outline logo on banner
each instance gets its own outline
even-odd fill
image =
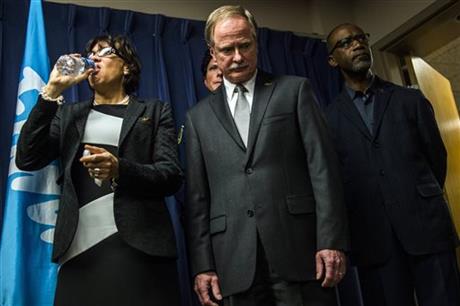
[[[52,243],[54,235],[54,226],[56,222],[60,191],[56,181],[58,171],[56,161],[38,171],[30,172],[23,171],[18,169],[14,161],[16,153],[16,144],[19,136],[20,130],[36,101],[39,91],[45,84],[39,74],[27,65],[23,70],[23,78],[19,84],[17,105],[13,136],[13,145],[11,150],[9,175],[10,191],[17,195],[27,207],[27,215],[32,221],[45,226],[44,230],[40,234],[40,239],[47,243]]]

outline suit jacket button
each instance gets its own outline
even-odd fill
[[[254,211],[252,210],[247,210],[247,216],[251,218],[254,216]]]
[[[379,172],[381,176],[384,176],[385,174],[385,172],[382,168]]]
[[[247,174],[252,174],[253,173],[253,169],[251,168],[247,168],[246,171]]]

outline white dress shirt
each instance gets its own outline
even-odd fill
[[[238,92],[235,92],[235,88],[237,84],[233,84],[224,77],[223,80],[225,88],[227,100],[228,105],[231,112],[232,117],[234,117],[235,109],[238,96]],[[247,100],[249,104],[250,110],[252,110],[253,98],[254,96],[255,82],[257,74],[257,69],[252,78],[245,82],[241,84],[248,90],[244,93]]]

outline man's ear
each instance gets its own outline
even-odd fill
[[[334,57],[332,56],[334,55],[329,55],[328,58],[328,62],[331,67],[335,68],[339,65],[338,64]]]

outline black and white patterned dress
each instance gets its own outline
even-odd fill
[[[55,300],[55,306],[109,306],[178,305],[177,270],[175,260],[153,257],[131,247],[122,240],[117,230],[114,217],[113,200],[114,194],[110,187],[109,182],[105,182],[99,187],[89,175],[87,169],[78,161],[83,153],[85,143],[104,148],[116,156],[119,137],[126,108],[126,105],[96,105],[90,110],[81,144],[72,166],[72,178],[80,205],[78,226],[72,243],[65,255],[61,258]]]

